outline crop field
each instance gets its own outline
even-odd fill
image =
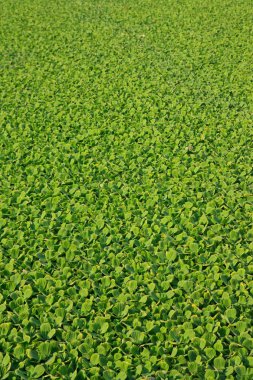
[[[253,4],[251,0],[0,0],[0,379],[133,380],[253,380],[253,231],[252,226],[253,204]]]

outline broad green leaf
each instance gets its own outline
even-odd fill
[[[236,310],[233,308],[229,309],[227,309],[225,313],[226,318],[230,321],[228,322],[233,322],[236,318],[237,314]]]
[[[25,298],[26,299],[30,298],[32,296],[33,292],[32,287],[29,285],[27,285],[23,287],[23,294]]]
[[[211,359],[215,357],[216,356],[216,352],[213,348],[209,347],[208,347],[204,349],[206,355],[208,359]]]
[[[36,379],[41,378],[41,376],[45,373],[45,369],[44,366],[40,365],[38,365],[34,367],[31,372],[32,378]]]
[[[0,336],[7,336],[8,333],[11,327],[11,323],[9,322],[5,322],[7,323],[1,323],[0,326]]]
[[[214,360],[214,367],[218,370],[223,370],[225,367],[226,362],[225,361],[223,357],[221,355],[220,357],[216,357]]]
[[[100,358],[98,353],[95,353],[91,355],[90,360],[90,361],[92,365],[97,365],[99,362],[99,358]]]

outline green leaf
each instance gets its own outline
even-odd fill
[[[239,377],[240,378],[244,378],[246,375],[246,367],[242,365],[235,367],[235,371]]]
[[[188,202],[185,203],[184,206],[186,209],[191,209],[193,207],[193,203],[188,201]]]
[[[0,326],[0,336],[7,336],[11,327],[11,323],[7,322],[5,323],[1,323]]]
[[[236,318],[237,314],[236,309],[232,308],[233,309],[227,309],[225,312],[225,314],[226,318],[230,321],[228,322],[233,322]]]
[[[196,352],[194,350],[190,350],[188,353],[188,357],[190,362],[192,362],[196,360],[197,356]]]
[[[205,380],[215,380],[216,378],[216,376],[215,371],[211,370],[212,369],[207,369],[205,372]]]
[[[218,370],[223,370],[225,367],[226,362],[225,361],[223,357],[221,356],[214,359],[214,367]]]
[[[128,288],[130,292],[134,292],[137,288],[138,284],[136,280],[131,280],[127,282],[127,288]]]
[[[208,224],[208,220],[205,214],[202,214],[202,215],[199,220],[200,225],[201,224],[205,224],[204,225]]]
[[[50,357],[51,351],[51,346],[49,342],[43,342],[38,345],[37,350],[39,354],[40,359],[45,360],[49,355]]]
[[[146,323],[146,327],[147,331],[151,331],[154,327],[154,321],[147,321]]]
[[[148,298],[147,295],[144,295],[140,298],[139,302],[145,304],[146,303]]]
[[[27,299],[31,297],[33,293],[32,287],[29,285],[27,285],[23,287],[23,294],[25,299]]]
[[[91,355],[90,360],[90,361],[92,365],[96,365],[100,363],[99,362],[100,357],[98,353],[95,353]]]
[[[101,326],[100,332],[103,334],[107,331],[109,327],[109,323],[108,322],[104,322]]]
[[[103,229],[103,228],[105,224],[105,223],[102,217],[98,217],[96,221],[96,224],[97,226],[100,230]]]
[[[2,362],[3,363],[1,363],[3,367],[7,367],[10,363],[10,356],[7,352],[6,355],[3,357]]]
[[[51,329],[51,325],[48,323],[43,323],[40,325],[40,329],[41,335],[44,339],[48,338],[48,334],[50,333]]]
[[[193,375],[197,373],[198,369],[198,364],[195,362],[189,362],[188,365],[189,371],[190,369],[191,374],[193,374]]]
[[[113,308],[112,310],[114,314],[115,314],[119,317],[123,317],[127,315],[129,309],[128,305],[125,304],[121,302],[118,302]]]
[[[48,332],[47,337],[48,335],[48,339],[50,339],[55,335],[56,331],[55,329],[52,329]]]
[[[28,357],[28,358],[33,359],[37,361],[39,360],[39,355],[37,350],[35,349],[28,349],[27,348],[26,353]]]
[[[236,241],[238,239],[238,235],[239,236],[237,231],[233,230],[232,230],[229,235],[229,236],[232,241]]]
[[[175,250],[171,248],[172,249],[169,249],[166,253],[166,258],[170,261],[172,262],[175,261],[176,257],[177,259],[177,254],[176,250]]]
[[[37,379],[41,377],[45,372],[45,370],[44,366],[40,365],[38,365],[34,367],[31,371],[32,378]]]
[[[13,354],[18,360],[22,359],[24,357],[25,351],[23,345],[19,344],[14,348]]]
[[[216,352],[213,348],[209,347],[207,347],[206,349],[205,347],[205,351],[204,349],[206,355],[208,359],[211,359],[215,357],[216,356]]]
[[[140,344],[144,341],[145,337],[145,334],[143,332],[136,330],[132,332],[132,338],[135,343]]]
[[[115,377],[115,372],[111,370],[105,370],[103,373],[103,379],[106,380],[113,380]]]
[[[127,374],[128,373],[124,372],[121,371],[116,377],[115,379],[118,380],[126,380],[127,378]]]
[[[223,346],[221,340],[219,340],[214,344],[214,348],[216,351],[223,352]]]

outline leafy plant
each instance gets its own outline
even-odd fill
[[[18,1],[1,0],[0,51],[1,102],[0,122],[0,379],[7,379],[150,379],[216,379],[253,379],[252,295],[253,252],[252,208],[252,100],[252,1],[248,0],[174,0],[140,1],[126,0]]]

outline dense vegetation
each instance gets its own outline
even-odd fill
[[[252,189],[253,54],[253,5],[251,0],[4,0],[0,0],[1,18],[0,34],[1,120],[0,143],[0,379],[7,379],[176,379],[253,379],[252,337],[253,275]]]

